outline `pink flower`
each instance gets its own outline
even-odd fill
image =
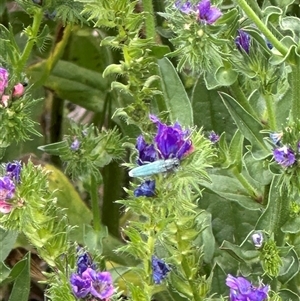
[[[0,212],[4,214],[10,213],[13,207],[13,206],[5,201],[0,200]]]
[[[21,97],[24,93],[25,90],[23,85],[20,83],[19,83],[15,85],[13,89],[13,97],[17,98]]]
[[[9,95],[2,95],[1,100],[1,104],[4,105],[2,106],[6,108],[8,105],[8,101],[10,97]]]

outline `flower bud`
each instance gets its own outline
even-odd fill
[[[23,84],[19,83],[18,84],[14,86],[12,95],[14,98],[18,98],[22,96],[23,95],[25,90]]]

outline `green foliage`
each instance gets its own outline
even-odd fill
[[[117,131],[116,129],[100,133],[98,129],[93,125],[87,126],[78,126],[73,122],[70,134],[63,142],[39,147],[42,150],[54,155],[59,155],[64,162],[66,162],[66,172],[76,178],[81,177],[86,178],[93,174],[100,182],[101,175],[98,169],[108,164],[114,159],[120,159],[124,156],[123,139]],[[74,141],[78,141],[79,143],[78,149],[72,150],[71,145]]]
[[[24,301],[28,300],[29,293],[30,287],[30,253],[26,253],[28,254],[18,263],[19,265],[23,264],[21,269],[19,273],[14,282],[14,285],[11,293],[9,299],[9,301],[15,301],[19,300],[20,301]]]
[[[70,274],[76,270],[76,253],[73,241],[83,245],[100,263],[103,269],[108,268],[119,287],[109,300],[119,300],[122,295],[130,300],[193,301],[226,300],[229,290],[225,283],[226,275],[246,277],[256,285],[261,281],[272,289],[268,294],[268,301],[299,300],[300,238],[299,159],[300,105],[299,8],[294,0],[274,1],[212,1],[211,6],[222,10],[222,16],[212,24],[202,19],[196,6],[192,12],[186,12],[172,1],[90,0],[17,0],[13,5],[7,0],[0,4],[0,65],[9,71],[9,81],[0,97],[0,118],[2,133],[0,140],[0,157],[4,156],[7,147],[16,142],[21,154],[24,140],[29,141],[39,134],[36,126],[40,123],[45,143],[39,149],[49,154],[62,171],[41,161],[43,168],[30,162],[22,166],[21,179],[12,198],[8,200],[2,181],[0,187],[0,212],[7,201],[14,206],[11,212],[1,214],[1,257],[0,276],[3,285],[15,281],[9,300],[28,300],[30,255],[9,269],[4,262],[15,242],[17,233],[23,233],[30,245],[47,264],[47,299],[76,301],[70,283]],[[138,187],[140,179],[129,180],[118,160],[126,160],[126,148],[133,150],[134,140],[141,132],[147,141],[153,140],[153,124],[149,119],[149,112],[173,123],[177,121],[184,127],[194,127],[189,138],[193,143],[193,151],[181,159],[179,169],[150,177],[157,184],[153,197],[136,197],[133,191]],[[152,254],[168,262],[171,270],[159,286],[153,282]],[[295,157],[295,163],[287,167],[281,165],[271,152],[284,146],[291,148]],[[237,30],[243,30],[249,39],[249,52],[236,44]],[[14,85],[29,81],[29,87],[21,98],[13,97]],[[45,87],[47,91],[42,116],[32,116],[33,109],[41,99]],[[136,150],[129,154],[124,166],[135,167]],[[212,129],[220,136],[218,141],[209,141],[206,137]],[[276,143],[266,136],[275,132],[282,135]],[[254,233],[262,233],[261,246],[253,241]],[[69,112],[74,109],[76,120],[69,125]],[[31,152],[40,155],[33,143],[29,143]],[[62,172],[72,176],[72,184]],[[91,202],[91,211],[83,201]],[[119,224],[123,240],[119,241]],[[2,177],[7,173],[3,164]],[[0,88],[4,80],[0,75]],[[125,193],[119,191],[123,185]],[[77,112],[84,112],[79,118]]]
[[[66,216],[59,213],[59,209],[56,205],[56,200],[53,198],[48,189],[47,174],[43,171],[41,167],[36,167],[30,162],[22,167],[21,183],[17,188],[13,211],[8,215],[1,216],[1,222],[4,229],[22,232],[26,235],[30,242],[36,247],[43,258],[50,266],[54,266],[55,259],[65,252],[67,245],[67,233],[70,229],[68,225]]]

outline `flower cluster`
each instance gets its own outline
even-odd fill
[[[157,132],[154,138],[154,142],[150,144],[146,143],[144,138],[141,134],[137,139],[136,148],[138,152],[137,164],[142,165],[150,163],[160,159],[164,160],[172,158],[176,158],[180,160],[189,153],[193,151],[192,141],[189,139],[190,131],[188,130],[183,130],[179,123],[177,121],[174,125],[170,126],[163,123],[154,115],[150,115],[151,121],[156,124],[157,128]],[[146,181],[140,185],[136,190],[135,188],[134,194],[136,197],[141,196],[145,196],[149,197],[154,196],[155,192],[155,181]]]
[[[85,254],[79,256],[77,262],[77,273],[71,275],[70,280],[71,285],[73,293],[77,298],[86,298],[89,300],[94,297],[101,299],[101,300],[106,299],[112,296],[114,292],[113,281],[110,272],[97,272],[96,267],[92,262],[90,257],[87,253],[83,253]]]
[[[287,146],[285,144],[283,147],[277,148],[273,150],[273,154],[275,161],[283,167],[288,167],[294,164],[296,160],[295,154],[293,150]]]
[[[152,265],[153,281],[155,284],[159,284],[163,281],[162,280],[166,278],[168,274],[171,270],[170,266],[167,264],[161,259],[160,259],[154,255],[152,257]]]
[[[11,96],[8,94],[4,94],[6,91],[7,86],[8,88],[9,75],[8,71],[5,69],[1,67],[0,68],[0,103],[3,107],[7,107],[8,106],[8,102],[12,96],[12,98],[17,98],[21,97],[24,93],[24,85],[20,83],[16,84],[13,88],[12,94]]]
[[[4,214],[10,213],[13,208],[13,204],[10,201],[14,198],[15,194],[16,184],[20,184],[21,163],[18,161],[14,161],[14,162],[6,164],[6,173],[4,176],[0,177],[0,212]]]
[[[200,21],[206,24],[212,24],[218,19],[222,16],[222,15],[221,11],[217,8],[216,7],[212,7],[211,4],[210,0],[203,0],[194,6],[190,1],[187,1],[183,2],[179,0],[175,2],[175,7],[181,11],[181,12],[186,14],[195,13],[197,16],[199,21]]]
[[[226,281],[226,285],[230,288],[230,301],[262,301],[267,299],[268,295],[269,288],[268,284],[267,286],[262,285],[258,287],[253,286],[248,280],[242,277],[238,277],[236,278],[229,274],[227,277]]]

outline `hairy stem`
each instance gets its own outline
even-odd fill
[[[155,20],[154,11],[153,7],[152,0],[142,0],[144,12],[146,13],[145,28],[146,26],[146,38],[150,38],[154,40],[156,35],[155,26]]]
[[[38,34],[41,22],[43,18],[43,14],[42,10],[36,10],[33,19],[33,23],[30,31],[30,35],[28,39],[27,43],[20,58],[18,66],[15,74],[19,74],[23,71],[29,57],[32,51],[32,49],[36,41]]]
[[[237,3],[242,9],[249,18],[255,23],[258,28],[279,52],[284,56],[287,54],[288,50],[273,34],[266,26],[261,20],[261,19],[253,10],[248,4],[246,0],[236,0]]]
[[[92,175],[91,175],[90,194],[92,207],[93,221],[93,226],[95,231],[100,232],[101,228],[101,222],[99,205],[98,198],[98,188],[96,180],[94,176]]]
[[[290,74],[290,83],[292,99],[291,117],[294,122],[298,119],[299,119],[300,113],[300,96],[299,98],[300,92],[300,61],[298,57],[295,65],[291,65],[292,71]]]
[[[244,93],[239,85],[238,81],[235,81],[230,87],[230,89],[234,97],[239,104],[251,115],[255,117],[257,117],[257,114],[249,103],[249,102]]]
[[[264,92],[263,97],[264,97],[267,109],[268,119],[269,128],[274,131],[276,131],[276,119],[275,112],[274,99],[272,95],[273,94],[265,93]]]
[[[261,199],[261,195],[258,192],[247,180],[240,172],[236,167],[235,167],[231,169],[232,172],[236,178],[240,183],[248,192],[250,196],[256,200],[260,200]]]

